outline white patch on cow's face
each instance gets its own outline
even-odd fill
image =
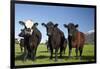
[[[33,30],[32,28],[30,33],[32,36]]]
[[[33,25],[34,24],[32,20],[29,20],[25,21],[25,23],[26,27],[31,29]]]

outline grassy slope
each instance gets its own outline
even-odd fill
[[[58,60],[59,61],[55,62],[53,57],[53,60],[51,60],[49,59],[50,53],[51,52],[47,52],[47,49],[45,45],[39,45],[39,48],[38,46],[36,57],[37,57],[35,61],[30,60],[28,59],[24,62],[22,61],[23,57],[22,53],[23,54],[22,52],[21,54],[20,47],[18,45],[18,43],[15,47],[15,65],[28,65],[39,64],[43,64],[56,63],[63,63],[74,62],[83,62],[94,61],[94,46],[90,45],[85,45],[84,48],[82,56],[82,60],[80,61],[80,60],[75,58],[75,48],[72,49],[72,55],[73,57],[69,59],[68,56],[68,47],[66,50],[65,56],[64,54],[62,59],[58,58]]]

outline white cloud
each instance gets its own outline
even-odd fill
[[[93,30],[89,30],[88,33],[90,33],[94,32],[94,28]]]

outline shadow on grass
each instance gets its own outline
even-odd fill
[[[80,59],[75,57],[77,56],[71,56],[70,59],[67,55],[66,57],[66,54],[64,55],[60,58],[60,56],[58,56],[58,59],[63,59],[66,61],[69,60],[78,60]],[[96,57],[92,56],[82,56],[81,60],[86,61],[94,61],[94,58]],[[50,58],[50,54],[49,56],[45,55],[38,55],[40,56],[36,56],[36,60],[38,60],[49,59]],[[15,60],[23,60],[24,56],[24,54],[19,53],[17,53],[22,55],[17,55],[15,58]],[[55,58],[55,56],[52,57]],[[29,59],[31,58],[26,58]]]
[[[49,58],[49,56],[41,55],[39,56],[37,56],[36,59],[45,59]]]
[[[39,53],[47,53],[51,51],[49,51],[39,51]]]
[[[96,57],[92,56],[83,56],[82,55],[81,60],[86,61],[94,61],[94,58]],[[71,56],[70,58],[67,56],[63,56],[62,59],[69,60],[80,60],[80,58],[75,56]]]
[[[23,60],[24,56],[24,54],[22,54],[17,56],[16,55],[15,60]]]
[[[24,53],[25,52],[17,52],[16,54],[20,55]]]
[[[88,60],[89,61],[94,60],[95,57],[93,56],[82,56],[82,60]]]
[[[50,51],[39,51],[39,53],[50,53]],[[65,54],[63,53],[61,54],[66,55],[66,52]],[[55,52],[52,53],[55,54]],[[58,54],[60,54],[59,51]]]

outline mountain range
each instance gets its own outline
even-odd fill
[[[94,38],[95,34],[94,36],[94,30],[91,30],[86,33],[85,34],[85,41],[86,39],[85,43],[92,44],[94,44]]]

